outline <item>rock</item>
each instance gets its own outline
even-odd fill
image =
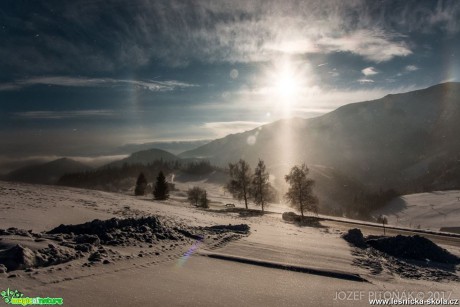
[[[106,259],[103,261],[103,264],[109,264],[112,262]]]
[[[94,262],[98,262],[102,260],[102,257],[100,253],[99,252],[95,252],[91,254],[88,258],[88,260]]]

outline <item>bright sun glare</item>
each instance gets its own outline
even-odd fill
[[[294,97],[297,93],[299,88],[298,85],[298,81],[293,74],[289,69],[285,69],[285,71],[281,72],[277,77],[277,79],[275,83],[276,91],[279,95],[286,98],[290,98]]]
[[[308,76],[307,71],[305,67],[305,63],[293,62],[288,59],[284,59],[276,64],[267,71],[268,81],[270,92],[274,94],[269,99],[275,108],[275,112],[280,112],[284,116],[291,116],[295,106],[302,102],[302,97],[309,84],[307,76]]]

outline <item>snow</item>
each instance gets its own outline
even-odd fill
[[[404,291],[453,291],[452,297],[460,298],[460,288],[457,282],[434,283],[430,281],[404,279],[386,271],[375,277],[365,267],[355,265],[354,249],[339,236],[350,226],[339,221],[323,221],[324,228],[300,227],[283,221],[277,212],[261,216],[243,217],[235,213],[218,212],[228,203],[235,203],[239,208],[244,205],[231,199],[218,184],[204,182],[176,183],[180,191],[171,192],[171,200],[163,202],[154,201],[150,194],[143,197],[71,188],[0,182],[0,228],[13,227],[31,229],[36,232],[51,229],[62,223],[71,224],[86,222],[96,218],[103,219],[156,215],[168,220],[191,226],[203,226],[235,224],[249,224],[250,234],[238,240],[218,241],[213,245],[202,244],[194,248],[191,242],[165,242],[163,246],[145,246],[113,247],[114,252],[122,259],[107,264],[97,263],[88,266],[83,258],[49,267],[37,268],[28,272],[21,270],[0,274],[0,284],[2,288],[16,289],[30,296],[63,297],[65,306],[97,305],[102,306],[126,306],[139,304],[153,306],[299,306],[304,305],[327,306],[370,306],[367,299],[356,301],[333,301],[337,291],[357,290],[365,292],[365,297],[373,291],[399,290]],[[243,258],[248,258],[353,274],[357,274],[370,282],[360,282],[296,272],[207,257],[203,256],[208,253],[222,254]],[[186,201],[185,192],[189,186],[198,185],[206,188],[211,199],[211,210],[206,211],[192,207]],[[268,210],[281,211],[284,205],[273,206]],[[7,242],[10,247],[15,241],[14,236]],[[137,255],[143,250],[143,258]],[[30,248],[40,248],[31,244]]]
[[[406,195],[396,198],[380,210],[374,212],[375,217],[381,214],[387,215],[389,225],[435,230],[436,231],[443,227],[460,227],[460,190],[452,190],[450,191],[439,191]]]

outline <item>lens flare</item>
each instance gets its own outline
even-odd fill
[[[176,265],[177,268],[179,268],[183,267],[189,258],[199,247],[202,243],[204,238],[201,238],[194,243],[187,252],[185,252],[181,258],[178,261]]]

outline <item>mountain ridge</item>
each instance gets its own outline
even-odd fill
[[[430,159],[437,160],[439,155],[447,159],[452,159],[460,147],[460,142],[457,137],[460,133],[460,106],[460,83],[452,82],[435,85],[424,89],[405,93],[388,95],[379,99],[349,104],[321,116],[307,119],[284,119],[241,133],[227,136],[192,150],[181,153],[178,157],[205,157],[215,164],[222,166],[242,158],[254,165],[259,157],[265,160],[269,167],[282,161],[291,165],[303,162],[328,166],[346,174],[353,174],[354,179],[364,182],[377,189],[381,187],[393,187],[423,175],[420,170],[409,176],[406,170]],[[253,145],[248,143],[248,137],[256,138]]]
[[[49,184],[55,184],[61,176],[67,173],[83,172],[84,171],[92,170],[93,168],[83,163],[64,157],[49,162],[31,165],[32,166],[27,166],[14,170],[6,175],[4,179],[11,181],[17,181],[30,183]]]

